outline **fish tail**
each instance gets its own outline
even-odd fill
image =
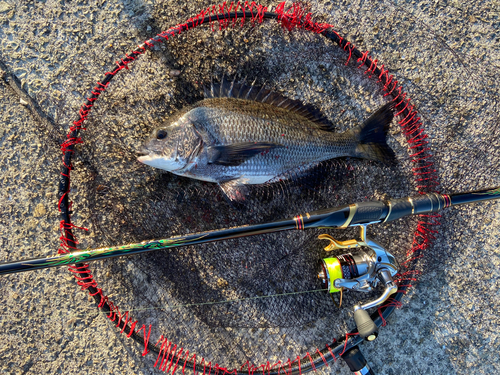
[[[394,103],[391,102],[384,105],[373,114],[360,126],[352,130],[358,142],[356,147],[354,156],[362,158],[380,161],[391,165],[395,159],[395,155],[392,149],[390,149],[386,141],[386,137],[389,126],[394,117]]]

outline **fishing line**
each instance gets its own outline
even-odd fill
[[[315,290],[303,291],[298,292],[286,293],[277,294],[251,297],[247,298],[236,299],[220,301],[209,302],[190,304],[179,305],[167,306],[162,306],[144,309],[126,309],[131,312],[136,311],[142,311],[160,309],[173,309],[187,307],[211,305],[215,305],[219,304],[239,302],[262,299],[277,297],[298,295],[302,294],[323,292],[323,293],[327,291],[327,289],[319,289]]]
[[[180,308],[209,305],[215,305],[228,303],[241,302],[252,300],[262,299],[285,296],[297,295],[301,294],[314,293],[325,293],[328,289],[318,289],[316,290],[302,291],[298,292],[277,294],[272,295],[258,296],[247,298],[229,300],[209,302],[190,304],[179,305],[165,306],[151,307],[145,308],[131,308],[126,310],[130,312],[137,312],[155,310],[172,310]],[[98,316],[90,312],[84,315],[75,314],[69,315],[65,315],[65,317],[59,320],[71,320],[71,318],[82,318],[92,316]],[[17,318],[15,319],[9,319],[9,321],[15,320],[18,321],[28,321],[32,319],[21,319]],[[60,319],[48,319],[46,321],[57,321]],[[108,297],[112,298],[114,296],[110,295]],[[70,313],[70,310],[66,311]]]

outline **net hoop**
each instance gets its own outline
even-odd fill
[[[326,23],[316,23],[300,4],[292,4],[287,7],[283,1],[271,12],[265,6],[247,1],[243,3],[224,3],[208,7],[195,16],[149,39],[115,63],[114,69],[106,72],[103,79],[97,83],[80,109],[77,120],[73,123],[61,148],[63,154],[58,196],[58,208],[62,216],[60,223],[61,241],[58,253],[68,253],[78,249],[78,241],[73,232],[73,228],[84,229],[73,224],[71,220],[70,181],[72,167],[72,158],[76,145],[83,143],[81,132],[95,102],[106,89],[114,76],[147,51],[177,35],[204,24],[209,24],[213,31],[248,23],[259,24],[267,20],[275,20],[287,31],[299,29],[322,35],[336,44],[348,54],[346,65],[351,59],[355,59],[363,73],[380,84],[386,96],[395,103],[396,117],[408,143],[409,156],[413,165],[412,172],[415,177],[418,192],[422,194],[437,191],[438,180],[426,134],[417,112],[407,95],[392,74],[367,52],[362,52],[335,30],[333,25]],[[82,290],[86,290],[93,297],[98,308],[128,337],[132,337],[144,345],[143,356],[151,352],[158,354],[155,364],[160,370],[174,373],[177,369],[199,371],[213,371],[237,375],[252,374],[256,371],[276,375],[283,371],[290,375],[314,371],[333,362],[346,351],[363,341],[355,330],[311,354],[307,353],[294,359],[274,364],[267,363],[258,365],[247,363],[236,369],[228,369],[218,364],[208,363],[162,337],[154,344],[149,341],[152,327],[143,325],[138,328],[139,323],[130,319],[128,311],[122,313],[98,286],[87,264],[79,263],[69,267]],[[416,268],[417,263],[432,242],[439,215],[420,215],[411,248],[407,251],[405,260],[397,277],[398,291],[371,316],[378,326],[384,326],[389,315],[401,304],[401,300],[417,279],[419,272]]]

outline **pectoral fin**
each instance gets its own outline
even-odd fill
[[[260,153],[266,152],[276,147],[280,147],[281,146],[272,143],[260,142],[244,142],[229,145],[219,146],[212,146],[207,148],[208,158],[208,163],[229,166],[237,166]]]

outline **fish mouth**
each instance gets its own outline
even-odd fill
[[[171,172],[177,171],[185,167],[185,163],[179,163],[179,161],[165,158],[160,155],[151,152],[144,155],[140,156],[136,159],[140,162],[146,165]]]
[[[147,148],[143,147],[142,147],[138,150],[136,150],[136,152],[137,160],[142,163],[143,163],[147,160],[151,153]]]
[[[138,158],[141,157],[148,156],[146,155],[151,155],[152,151],[145,146],[141,146],[140,148],[135,151],[136,154]]]
[[[138,150],[136,150],[136,154],[139,156],[144,156],[150,154],[150,150],[148,150],[148,148],[144,146],[143,146]]]

